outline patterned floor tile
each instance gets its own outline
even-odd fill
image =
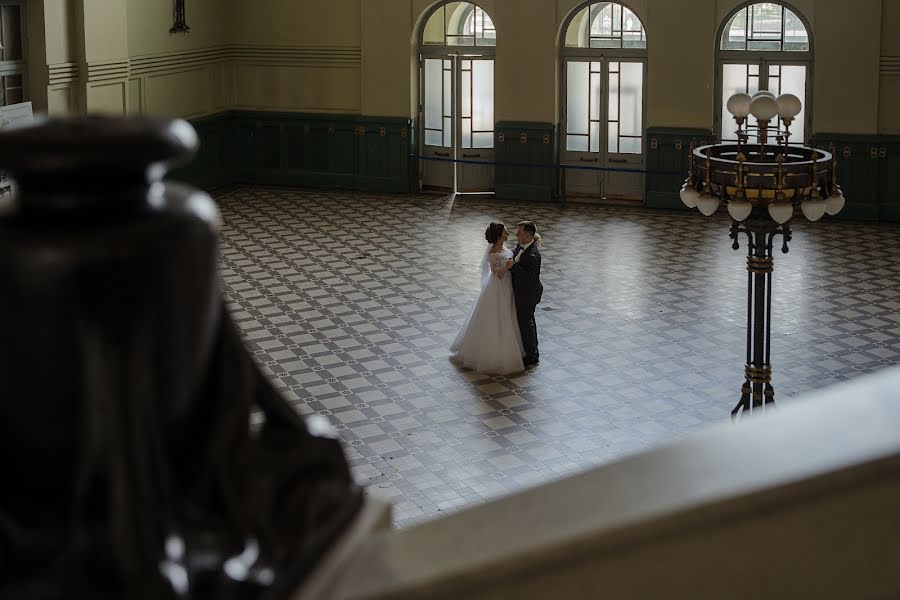
[[[715,422],[726,422],[741,390],[745,349],[746,273],[744,253],[731,250],[726,217],[635,209],[545,205],[427,196],[385,196],[251,187],[234,189],[218,198],[225,218],[221,244],[221,274],[227,301],[245,341],[261,367],[299,412],[327,415],[341,435],[357,482],[394,503],[397,526],[408,526],[653,447]],[[900,230],[894,226],[840,222],[797,223],[790,254],[775,256],[772,347],[777,402],[900,362],[900,253]],[[513,224],[525,218],[534,219],[544,237],[542,277],[546,291],[537,315],[542,364],[516,376],[499,378],[455,368],[447,359],[447,350],[476,295],[484,229],[491,220]]]

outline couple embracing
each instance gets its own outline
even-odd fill
[[[518,246],[511,252],[504,244],[510,234],[502,223],[491,223],[485,233],[488,246],[481,264],[481,292],[450,349],[453,362],[482,373],[503,375],[520,372],[539,361],[537,332],[534,315],[536,307],[542,298],[543,287],[540,281],[541,256],[539,250],[540,238],[532,221],[522,221],[516,231]]]

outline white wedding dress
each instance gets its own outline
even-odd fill
[[[451,347],[451,360],[457,364],[485,374],[505,375],[524,371],[523,358],[524,350],[517,320],[511,276],[506,267],[508,260],[513,259],[513,253],[504,247],[500,253],[492,253],[489,245],[481,264],[481,292]]]

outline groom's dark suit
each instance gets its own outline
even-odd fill
[[[514,251],[514,264],[511,271],[517,314],[517,318],[526,355],[525,362],[530,363],[536,362],[539,357],[537,332],[535,320],[535,309],[541,300],[543,289],[540,279],[541,256],[536,243],[534,242],[524,250],[519,244]]]

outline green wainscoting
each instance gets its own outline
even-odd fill
[[[391,117],[364,117],[349,115],[232,111],[192,121],[201,141],[200,151],[191,163],[173,173],[171,178],[183,180],[206,189],[237,183],[273,184],[337,188],[381,192],[408,192],[413,188],[410,161],[412,134],[410,119]]]
[[[496,127],[495,150],[495,159],[498,164],[495,169],[495,197],[499,199],[512,200],[551,201],[556,197],[557,183],[557,169],[548,166],[557,164],[556,155],[556,129],[553,124],[534,122],[497,122]],[[535,165],[530,167],[508,166],[510,164]]]
[[[234,181],[234,168],[238,161],[235,129],[232,125],[229,113],[221,113],[191,121],[201,142],[197,155],[188,163],[173,171],[169,176],[175,180],[184,181],[202,189],[210,190],[227,186]]]
[[[846,200],[846,206],[837,218],[856,220],[879,220],[880,182],[879,171],[883,160],[879,158],[880,140],[877,136],[819,133],[814,136],[814,143],[817,147],[827,150],[834,143],[838,161],[838,182],[844,193]]]
[[[687,209],[680,200],[679,192],[688,173],[690,147],[692,142],[698,146],[711,143],[712,131],[704,129],[652,127],[647,130],[645,144],[647,156],[647,168],[645,198],[645,206],[652,208],[667,209]]]
[[[879,220],[900,222],[900,134],[891,136],[881,136],[879,150]]]

